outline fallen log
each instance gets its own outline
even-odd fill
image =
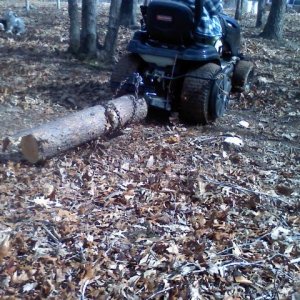
[[[11,136],[6,137],[2,142],[2,152],[0,152],[0,162],[4,162],[11,161],[18,162],[22,160],[24,160],[23,154],[21,153],[20,144],[22,136],[24,136],[28,134],[30,134],[30,130],[24,130],[22,131],[17,133]]]
[[[148,110],[147,103],[143,98],[137,99],[131,95],[126,95],[110,101],[105,105],[97,105],[71,114],[61,118],[21,132],[9,138],[5,138],[6,145],[10,144],[13,145],[13,157],[22,158],[32,163],[37,163],[81,144],[117,130],[125,126],[130,123],[140,121],[146,117]]]

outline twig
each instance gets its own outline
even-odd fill
[[[208,137],[203,137],[200,139],[201,138],[196,138],[191,141],[190,140],[190,144],[201,143],[206,141],[210,141],[218,139],[219,137],[223,137],[221,136],[206,136]]]
[[[42,227],[46,232],[52,239],[52,240],[58,244],[62,244],[61,243],[57,237],[43,224],[41,224]]]
[[[109,199],[114,197],[117,196],[121,195],[124,193],[120,191],[115,191],[111,193],[105,197],[103,201],[105,202],[105,201],[109,200]]]
[[[174,288],[175,287],[170,287],[166,288],[157,292],[153,294],[149,297],[145,300],[148,300],[153,299],[158,295],[166,292]]]
[[[84,283],[83,287],[82,288],[81,293],[80,300],[84,300],[85,298],[85,292],[87,287],[90,282],[91,281],[87,279]]]
[[[243,267],[250,266],[260,265],[266,262],[264,261],[257,261],[252,263],[248,262],[234,262],[223,265],[221,265],[221,267],[226,268],[233,266],[239,266]]]
[[[258,191],[256,191],[246,188],[240,186],[232,183],[226,182],[220,182],[211,178],[207,177],[209,176],[200,175],[203,179],[210,183],[221,186],[225,186],[244,192],[254,194],[256,195],[265,197],[270,199],[279,201],[289,206],[291,204],[281,198],[276,196],[274,196]]]
[[[255,244],[259,242],[265,237],[271,234],[271,232],[270,234],[269,232],[259,237],[255,240],[251,242],[245,243],[244,243],[237,245],[239,248],[243,248],[243,246],[249,246]],[[221,255],[226,252],[231,250],[235,248],[232,246],[233,247],[229,247],[215,254],[217,255]]]
[[[276,299],[279,300],[279,296],[278,289],[276,282],[278,278],[278,269],[276,272],[276,276],[274,280],[274,292],[276,295]]]
[[[291,260],[290,263],[295,264],[300,262],[300,257],[297,257],[299,258],[293,259]]]

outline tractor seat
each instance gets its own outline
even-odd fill
[[[169,43],[177,45],[186,45],[191,43],[193,39],[194,27],[194,14],[192,10],[186,5],[180,2],[169,0],[152,0],[149,4],[147,10],[146,27],[150,38],[158,41],[164,43]]]

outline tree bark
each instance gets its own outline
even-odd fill
[[[247,1],[249,0],[237,0],[236,4],[235,19],[237,20],[241,20],[243,15],[244,15],[247,8]]]
[[[236,4],[235,17],[236,20],[240,20],[241,18],[241,0],[237,0]]]
[[[122,0],[111,0],[110,11],[109,16],[108,31],[105,38],[104,47],[104,60],[108,61],[112,61],[115,52],[117,41],[118,34],[120,23],[119,24],[120,16],[120,9]]]
[[[70,38],[68,51],[73,54],[77,55],[80,48],[80,17],[78,4],[77,0],[68,0],[68,10],[70,22],[69,33]]]
[[[267,22],[260,36],[267,39],[274,39],[279,40],[282,38],[283,32],[284,15],[286,8],[286,0],[273,0],[271,6],[270,12],[268,17]]]
[[[138,0],[122,0],[120,11],[120,25],[122,25],[128,27],[137,26],[136,13],[137,15]]]
[[[60,0],[56,0],[57,9],[60,10],[61,8],[61,4]]]
[[[97,56],[97,28],[96,23],[97,9],[97,0],[82,0],[82,27],[81,32],[80,53],[84,54],[88,57],[93,58]]]
[[[30,1],[29,0],[25,0],[25,5],[27,13],[28,12],[30,11]]]
[[[256,26],[257,28],[262,26],[262,19],[265,13],[265,10],[266,0],[258,0],[258,8],[257,13]]]
[[[37,163],[69,149],[108,133],[110,133],[123,127],[132,122],[136,122],[145,118],[147,114],[147,103],[143,98],[137,99],[131,95],[128,95],[109,101],[106,106],[97,105],[72,114],[59,119],[16,134],[8,140],[15,141],[14,148],[9,150],[17,150],[12,155],[12,159],[22,158],[32,163]],[[15,155],[19,150],[19,157]],[[5,140],[7,145],[7,138]],[[8,154],[6,152],[6,159]]]

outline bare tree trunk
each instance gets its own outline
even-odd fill
[[[235,19],[237,20],[241,20],[243,15],[244,15],[247,9],[247,4],[248,0],[237,0],[236,4]]]
[[[38,162],[54,156],[57,154],[67,150],[108,133],[110,133],[130,123],[140,121],[146,117],[148,108],[146,101],[142,98],[137,100],[133,95],[128,95],[109,101],[106,106],[99,105],[85,109],[59,119],[27,130],[22,133],[18,133],[14,136],[8,139],[8,141],[14,141],[13,149],[19,149],[19,156],[14,152],[12,158],[22,158],[32,163]],[[3,157],[0,152],[0,162]],[[6,137],[6,149],[8,143]],[[6,159],[8,154],[6,152]]]
[[[96,23],[97,9],[97,0],[82,0],[82,28],[81,33],[80,52],[91,58],[97,56],[97,28]]]
[[[137,15],[138,0],[122,0],[122,2],[120,10],[120,25],[122,25],[128,27],[137,26],[136,13]]]
[[[241,5],[242,7],[241,2],[241,0],[237,0],[236,3],[235,18],[236,20],[240,20],[241,18],[241,13],[242,15],[241,10]]]
[[[241,17],[242,16],[246,13],[247,9],[247,6],[248,0],[241,0],[241,15],[242,13]]]
[[[69,34],[70,36],[69,47],[68,51],[72,53],[73,54],[78,54],[78,53],[80,46],[80,17],[78,4],[77,0],[68,0],[68,10],[70,22]]]
[[[25,0],[25,5],[27,13],[28,12],[30,11],[30,1],[29,0]]]
[[[57,8],[58,9],[60,10],[61,8],[61,4],[60,0],[56,0]]]
[[[120,13],[120,9],[122,0],[111,0],[110,10],[109,17],[108,31],[105,38],[104,46],[105,60],[109,61],[113,60],[114,55],[117,42],[117,38],[120,24],[119,25]]]
[[[266,0],[258,0],[258,8],[257,12],[256,27],[261,27],[262,25],[262,20],[265,13],[265,10]]]
[[[268,17],[267,22],[260,36],[267,39],[276,39],[278,40],[282,38],[283,32],[284,15],[286,8],[286,0],[273,0],[271,6],[270,12]]]

